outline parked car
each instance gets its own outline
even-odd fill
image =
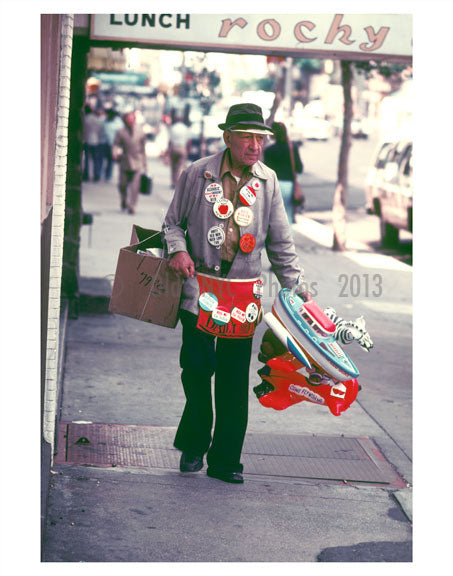
[[[386,163],[391,151],[396,147],[396,142],[383,142],[385,143],[380,143],[375,152],[370,166],[367,173],[365,181],[366,208],[368,213],[371,214],[376,213],[376,199],[378,195],[378,190],[383,177]]]
[[[333,130],[331,125],[329,121],[323,118],[317,117],[312,117],[308,116],[304,118],[302,126],[302,132],[306,140],[319,140],[326,141],[330,139],[333,134]]]
[[[351,134],[353,138],[360,138],[367,139],[370,134],[370,129],[369,124],[365,118],[361,118],[357,117],[351,121]]]
[[[399,230],[406,230],[412,233],[413,215],[412,164],[412,142],[406,141],[396,142],[388,154],[383,176],[378,188],[375,200],[375,210],[380,219],[381,241],[383,247],[393,247],[399,243]]]

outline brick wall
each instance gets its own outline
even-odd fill
[[[58,87],[53,178],[51,239],[48,277],[49,281],[45,373],[45,383],[43,407],[43,439],[53,447],[54,443],[56,415],[59,390],[59,360],[60,298],[64,234],[67,154],[68,142],[68,123],[70,96],[71,62],[74,20],[73,15],[61,15],[59,68],[58,77]]]

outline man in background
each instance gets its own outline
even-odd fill
[[[125,126],[117,131],[114,142],[113,151],[113,159],[119,162],[120,171],[119,182],[121,209],[126,210],[130,214],[134,214],[138,198],[140,185],[141,175],[147,172],[147,166],[145,146],[146,142],[146,136],[141,127],[136,124],[135,112],[130,112],[125,114],[123,119]]]

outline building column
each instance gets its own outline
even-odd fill
[[[59,369],[60,303],[60,296],[62,269],[65,216],[66,178],[68,147],[68,125],[70,98],[71,66],[74,17],[70,15],[61,15],[59,79],[56,124],[55,151],[53,187],[53,200],[50,254],[48,307],[44,397],[43,408],[43,439],[54,447],[56,414],[58,402]]]

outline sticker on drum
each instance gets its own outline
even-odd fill
[[[256,298],[260,298],[263,296],[264,292],[264,288],[263,281],[261,280],[259,280],[255,282],[253,286],[253,293]]]
[[[242,324],[245,323],[246,319],[246,312],[235,306],[231,312],[231,319]]]
[[[230,320],[231,316],[227,309],[221,306],[212,311],[212,318],[215,323],[222,326],[223,325],[227,324]]]
[[[206,292],[202,294],[201,294],[198,301],[200,306],[204,311],[211,312],[216,308],[218,304],[218,300],[215,294],[207,292]]]
[[[257,319],[259,311],[259,307],[256,303],[252,302],[247,306],[246,311],[246,318],[248,322],[252,323]]]

